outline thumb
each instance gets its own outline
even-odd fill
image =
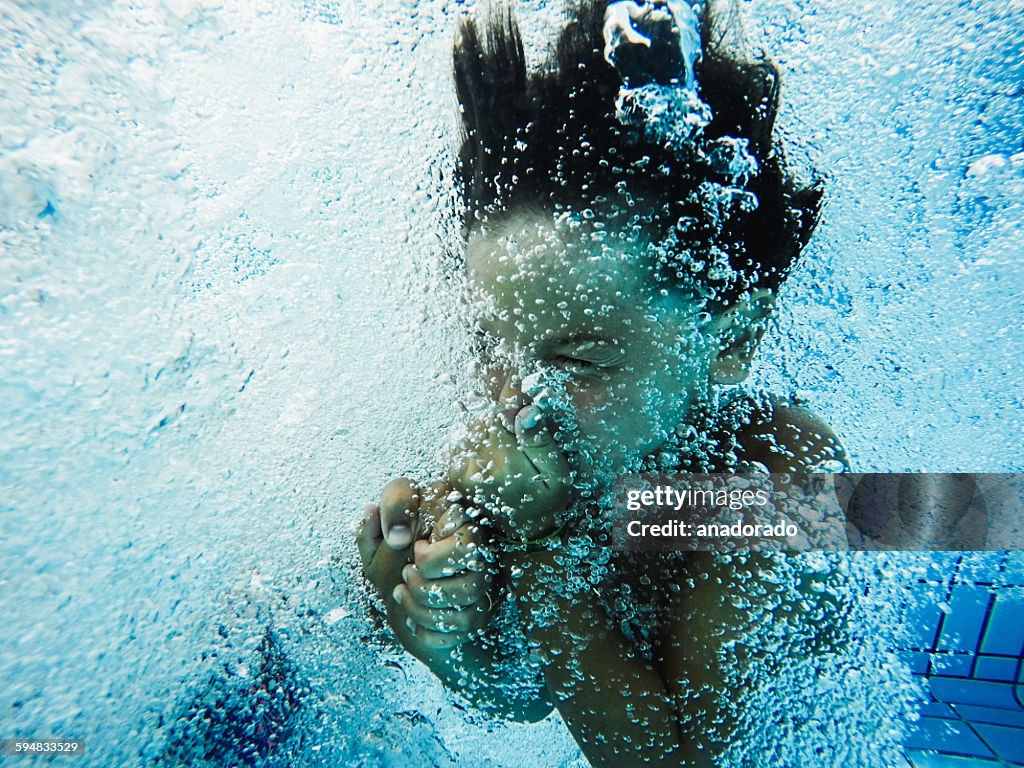
[[[412,545],[419,520],[420,492],[408,478],[400,477],[389,482],[382,492],[379,508],[380,527],[383,538],[391,549],[396,550],[406,549]]]
[[[549,423],[542,411],[532,404],[527,404],[515,416],[515,433],[520,450],[526,455],[538,470],[549,478],[561,479],[567,477],[570,471],[568,460],[556,443]]]

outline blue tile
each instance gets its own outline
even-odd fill
[[[915,650],[930,650],[934,649],[939,626],[943,614],[938,605],[938,600],[934,600],[923,589],[917,591],[909,597],[903,620],[909,639],[908,648]]]
[[[943,620],[937,645],[938,650],[957,650],[974,652],[978,647],[987,612],[990,593],[989,589],[968,584],[955,584],[948,602],[951,609]]]
[[[1012,551],[1007,553],[1003,566],[1003,572],[1002,576],[1005,584],[1009,585],[1013,585],[1024,588],[1024,551]]]
[[[946,703],[934,701],[927,701],[920,708],[919,713],[922,717],[941,718],[956,720],[961,719],[960,715]]]
[[[924,675],[928,673],[930,658],[930,654],[922,651],[904,651],[899,654],[901,659],[907,666],[913,674]]]
[[[983,656],[978,656],[973,676],[980,679],[1012,682],[1016,681],[1018,672],[1019,660],[1014,658]]]
[[[940,551],[932,553],[924,579],[931,583],[947,583],[955,578],[958,563],[961,553]]]
[[[931,663],[928,674],[949,677],[970,677],[974,658],[972,654],[961,653],[957,654],[941,653],[935,653],[930,656]]]
[[[988,620],[980,651],[986,654],[995,654],[1019,657],[1024,649],[1024,591],[1020,588],[1006,588],[997,590],[991,614]]]
[[[938,754],[911,750],[908,755],[912,762],[913,768],[993,768],[1001,764],[995,761],[977,758]]]
[[[1021,707],[1014,694],[1014,686],[1010,684],[969,679],[960,679],[935,677],[927,679],[932,696],[939,701],[954,704],[968,704],[1016,710]]]
[[[1020,729],[997,725],[980,724],[976,726],[978,733],[993,750],[1002,758],[1017,763],[1024,763],[1024,738]]]
[[[971,729],[969,725],[958,720],[923,717],[905,742],[905,746],[910,748],[925,749],[982,757],[992,757],[993,754]]]
[[[984,584],[1003,583],[1004,577],[1002,570],[1005,559],[1005,552],[980,551],[963,553],[957,568],[956,575],[957,580],[966,581],[978,584]]]
[[[1021,729],[1024,735],[1024,708],[1016,710],[1002,709],[997,708],[957,704],[955,708],[960,717],[973,724],[980,723],[1000,724]]]

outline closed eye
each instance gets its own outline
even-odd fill
[[[562,367],[583,369],[596,367],[596,363],[592,361],[565,355],[556,355],[552,357],[552,362],[557,365]]]
[[[556,365],[574,370],[599,371],[607,371],[618,368],[626,359],[625,351],[620,347],[604,343],[587,341],[583,343],[567,344],[560,344],[550,351],[549,359]]]

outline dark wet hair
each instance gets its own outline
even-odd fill
[[[733,210],[723,225],[713,223],[701,201],[701,186],[714,172],[684,162],[670,149],[622,125],[615,116],[615,99],[621,83],[619,73],[605,60],[603,28],[607,0],[583,0],[574,5],[545,67],[527,74],[523,44],[513,13],[506,5],[494,7],[482,27],[472,18],[462,20],[454,49],[454,76],[464,129],[458,163],[459,189],[463,204],[462,236],[467,237],[473,224],[495,215],[523,208],[553,209],[606,202],[624,209],[630,197],[637,200],[656,236],[666,236],[680,219],[686,221],[685,250],[699,258],[702,249],[719,248],[739,278],[723,288],[716,298],[727,303],[753,284],[775,290],[783,280],[816,227],[822,192],[821,184],[799,185],[787,171],[782,152],[772,135],[779,99],[779,72],[763,55],[747,59],[735,43],[739,21],[734,3],[705,10],[701,16],[702,53],[696,69],[700,98],[710,106],[714,117],[703,133],[706,141],[728,136],[748,139],[748,151],[758,160],[759,172],[745,186],[759,201],[754,211]]]

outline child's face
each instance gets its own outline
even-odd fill
[[[610,231],[556,221],[550,213],[511,214],[495,231],[483,232],[477,227],[470,235],[466,255],[469,297],[481,345],[481,356],[490,395],[502,409],[516,409],[527,402],[543,400],[530,385],[539,378],[554,385],[554,396],[540,403],[553,422],[575,436],[564,448],[584,477],[593,477],[600,471],[619,474],[662,445],[683,420],[689,408],[709,391],[709,365],[719,344],[697,298],[680,290],[660,291],[643,256],[644,245],[607,237]]]

